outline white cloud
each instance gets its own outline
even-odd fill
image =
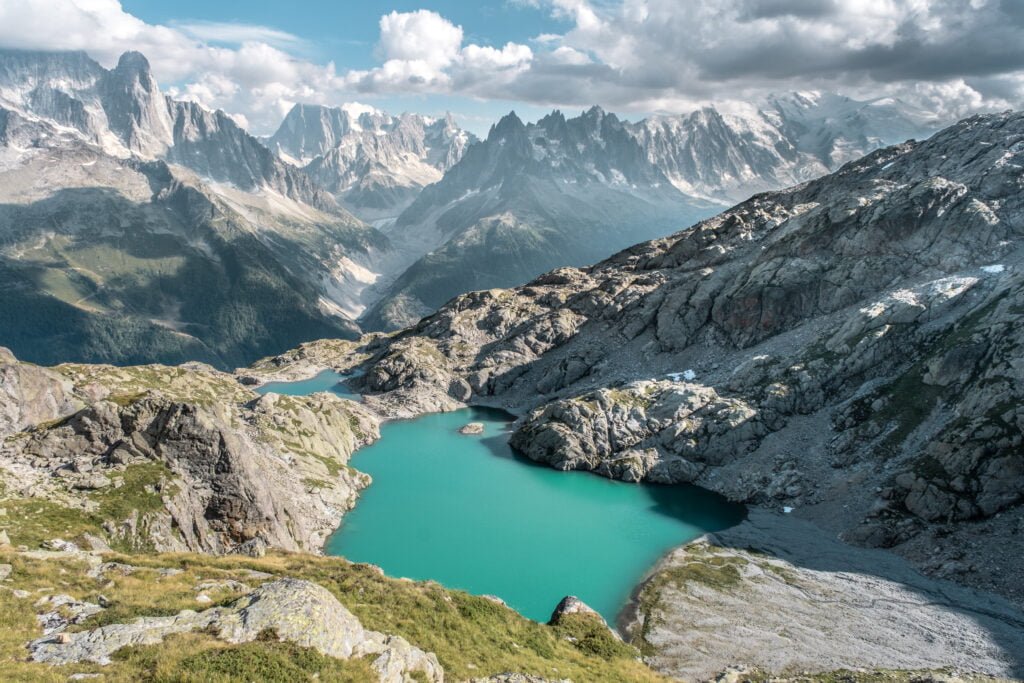
[[[380,19],[380,41],[377,48],[378,55],[386,60],[381,66],[369,70],[349,72],[345,77],[346,84],[362,92],[398,94],[412,92],[452,93],[467,94],[487,97],[528,68],[534,53],[529,46],[510,42],[499,48],[474,44],[463,45],[463,29],[433,11],[419,10],[407,13],[392,12]]]
[[[529,62],[533,56],[533,52],[528,46],[509,42],[500,50],[489,46],[467,45],[462,51],[463,66],[473,69],[483,68],[488,69],[503,69],[519,66]]]
[[[220,22],[193,21],[193,22],[176,22],[171,25],[192,38],[203,41],[234,44],[258,42],[284,49],[292,49],[305,46],[305,41],[293,34],[270,27],[256,25]]]
[[[458,56],[463,37],[462,28],[453,24],[437,13],[427,10],[419,10],[414,12],[402,13],[394,11],[380,18],[380,33],[379,52],[385,61],[421,62],[432,67],[443,67],[452,63]]]
[[[562,45],[551,51],[551,58],[553,62],[561,64],[572,65],[580,65],[593,63],[589,56],[582,52],[573,48]]]

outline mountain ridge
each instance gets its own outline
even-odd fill
[[[425,188],[395,222],[383,228],[394,243],[412,246],[410,262],[405,271],[378,297],[378,303],[361,319],[367,329],[393,329],[410,322],[464,290],[507,286],[559,265],[581,265],[645,237],[660,236],[682,221],[710,211],[710,203],[694,202],[675,189],[664,174],[644,158],[642,150],[617,117],[595,107],[569,120],[556,111],[535,123],[525,124],[513,111],[494,124],[485,140],[473,145],[439,182]],[[487,254],[498,252],[501,259],[488,259]]]
[[[127,51],[112,70],[104,69],[84,53],[0,52],[0,225],[0,276],[9,290],[0,308],[6,343],[24,357],[41,363],[65,360],[131,362],[200,360],[228,368],[317,336],[357,334],[359,275],[388,246],[385,236],[358,221],[300,171],[285,164],[222,112],[211,112],[192,102],[175,102],[162,94],[143,55]]]
[[[267,141],[268,146],[284,159],[299,167],[342,202],[368,220],[392,218],[408,205],[422,188],[439,180],[448,169],[457,162],[476,137],[458,128],[450,114],[438,119],[407,113],[393,116],[372,108],[354,104],[337,107],[296,104],[285,117],[278,129]]]

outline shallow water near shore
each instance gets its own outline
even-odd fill
[[[514,454],[507,442],[512,417],[502,411],[474,408],[382,424],[380,441],[356,452],[349,464],[374,478],[326,544],[326,553],[381,566],[389,576],[436,580],[447,587],[496,596],[529,618],[545,622],[560,599],[569,594],[578,596],[612,624],[645,573],[668,550],[709,531],[730,527],[743,519],[744,509],[713,493],[691,486],[658,486],[616,482],[587,473],[557,471]],[[470,422],[484,423],[484,433],[463,436],[457,430]],[[295,382],[288,393],[299,393]]]

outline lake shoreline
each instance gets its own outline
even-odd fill
[[[478,595],[496,594],[526,617],[545,622],[552,609],[565,595],[575,595],[602,613],[608,624],[617,625],[621,611],[627,608],[636,585],[664,553],[710,530],[723,528],[744,515],[746,509],[700,487],[626,483],[585,471],[565,473],[516,453],[509,443],[511,432],[520,416],[499,406],[475,405],[455,410],[381,420],[381,439],[352,453],[348,465],[373,480],[323,543],[322,552],[380,566],[390,576],[431,580]],[[337,383],[348,378],[329,369],[295,383],[264,385],[259,391],[293,393],[327,391],[348,400],[358,399]],[[529,565],[514,571],[493,565],[510,564],[531,556]],[[483,424],[480,434],[460,434],[467,423]],[[475,563],[472,567],[446,566],[445,553],[461,558],[456,565]],[[480,491],[488,481],[501,482],[496,492]],[[409,558],[424,555],[415,563]]]

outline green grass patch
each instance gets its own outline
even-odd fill
[[[560,617],[557,624],[553,627],[557,635],[571,643],[580,651],[606,660],[610,660],[622,658],[633,659],[639,655],[639,651],[634,647],[623,642],[614,636],[602,620],[593,615],[581,614],[567,614]]]
[[[628,646],[612,643],[586,625],[559,629],[530,621],[512,610],[487,599],[444,588],[433,582],[413,582],[387,578],[373,567],[349,563],[341,559],[297,554],[271,553],[264,558],[214,557],[197,554],[125,555],[106,557],[138,568],[127,576],[111,570],[99,581],[85,576],[86,565],[60,560],[30,560],[13,553],[0,553],[0,561],[15,564],[11,585],[35,591],[66,592],[81,599],[95,599],[101,591],[112,606],[76,628],[90,628],[109,623],[124,623],[142,615],[175,613],[182,609],[204,609],[196,603],[194,585],[208,579],[234,579],[255,586],[263,581],[248,574],[252,570],[313,581],[327,588],[370,629],[403,636],[411,643],[438,656],[449,680],[463,680],[511,671],[574,681],[664,681],[630,655]],[[123,651],[104,672],[110,680],[190,681],[195,680],[275,680],[279,672],[300,681],[313,677],[324,663],[317,655],[284,644],[260,642],[245,646],[227,646],[204,634],[189,634],[169,639],[162,645]],[[39,680],[65,680],[72,672],[97,670],[89,665],[55,668],[24,663],[24,642],[40,635],[30,606],[37,596],[19,601],[0,591],[0,628],[0,670],[8,671],[8,664],[27,674],[10,680],[36,680],[29,674],[39,672]],[[319,680],[368,680],[363,678],[343,678],[351,672],[363,675],[362,663],[349,661],[339,669],[321,667]],[[181,672],[199,672],[208,678],[173,678]],[[183,572],[163,577],[158,570],[169,566]],[[213,604],[230,601],[235,596],[226,594]],[[59,671],[60,677],[45,678],[49,671]],[[567,634],[577,639],[576,644],[564,639]],[[265,660],[258,652],[268,648]]]
[[[121,522],[137,512],[141,517],[164,510],[162,495],[173,496],[176,492],[176,485],[171,482],[171,472],[162,461],[129,466],[116,476],[122,476],[123,485],[118,488],[110,487],[88,495],[89,499],[98,505],[93,509],[68,508],[54,501],[40,498],[3,500],[0,505],[8,510],[7,518],[0,518],[0,528],[5,528],[13,544],[38,548],[43,541],[57,538],[80,542],[85,533],[108,536],[102,527],[105,521]],[[110,539],[112,547],[128,551],[130,539]]]

